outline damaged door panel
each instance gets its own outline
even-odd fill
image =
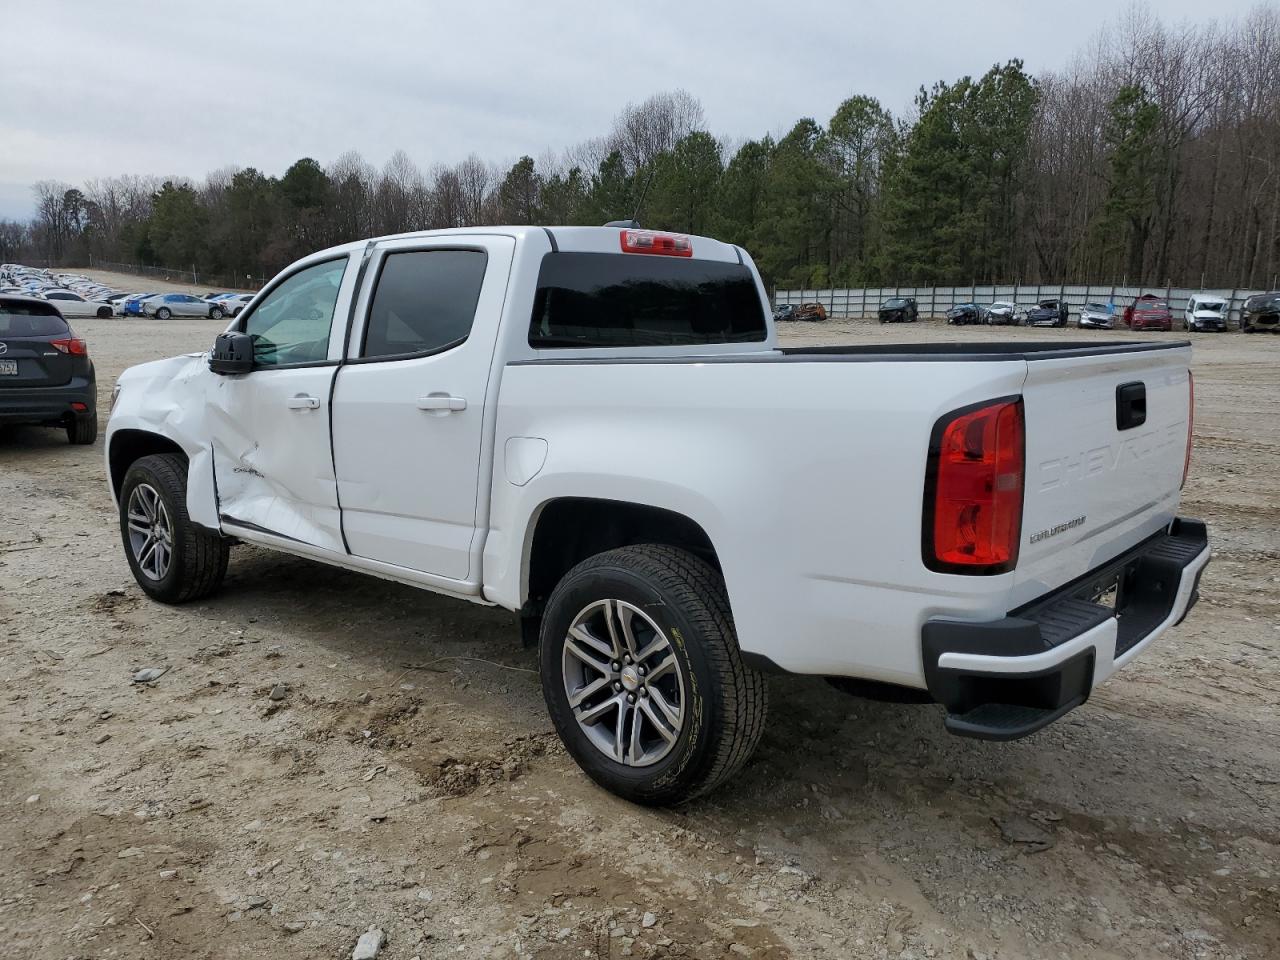
[[[209,392],[207,413],[221,524],[263,532],[341,553],[345,553],[331,449],[329,406],[354,276],[347,257],[305,265],[273,287],[235,326],[254,340],[254,368],[247,374],[218,377]]]

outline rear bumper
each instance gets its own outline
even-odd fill
[[[86,417],[96,415],[96,387],[93,377],[73,377],[67,384],[51,387],[13,388],[0,388],[0,423],[42,423],[65,420],[74,416]],[[84,403],[87,410],[78,412],[72,409],[71,403]]]
[[[1172,626],[1179,624],[1198,599],[1198,583],[1210,556],[1206,526],[1201,521],[1179,518],[1168,529],[1081,578],[996,621],[976,622],[929,620],[922,629],[922,648],[926,681],[930,695],[947,708],[946,728],[957,735],[996,740],[1015,739],[1037,731],[1086,701],[1092,690]],[[1096,601],[1111,588],[1116,592],[1114,608]]]

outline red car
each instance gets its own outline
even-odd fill
[[[1123,314],[1123,321],[1126,326],[1134,330],[1173,330],[1173,315],[1166,301],[1149,294],[1138,298],[1135,303],[1125,308]]]

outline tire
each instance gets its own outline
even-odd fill
[[[223,537],[191,522],[186,509],[186,487],[187,465],[184,459],[174,454],[158,454],[140,458],[129,467],[119,493],[120,530],[127,560],[138,584],[152,599],[169,604],[179,604],[207,597],[220,586],[227,568],[230,547]],[[168,563],[161,569],[158,559],[135,547],[132,536],[143,533],[130,525],[130,513],[145,519],[145,509],[134,509],[153,496],[159,501],[163,511],[153,508],[153,515],[162,516],[167,522],[167,529]],[[139,552],[148,563],[146,570],[140,562]]]
[[[98,424],[96,415],[76,417],[66,425],[66,431],[69,442],[74,445],[91,445],[96,441],[98,434]]]
[[[155,311],[155,318],[161,320],[166,320],[170,319],[172,315],[169,308],[161,307]]]
[[[224,317],[224,311],[219,307],[215,306],[210,311],[210,319],[219,320]]]
[[[544,613],[540,637],[540,677],[550,717],[569,753],[592,781],[626,800],[645,805],[676,805],[713,790],[737,773],[754,751],[764,728],[768,692],[765,677],[743,663],[721,575],[696,555],[667,545],[635,545],[594,555],[570,570],[553,591]],[[598,693],[582,700],[580,710],[596,713],[598,724],[582,725],[570,704],[569,683],[579,693],[604,681]],[[626,661],[627,647],[608,638],[622,635],[625,615],[640,659]],[[571,640],[604,668],[595,671],[569,651]],[[660,737],[653,717],[670,719],[673,700],[679,715]],[[621,760],[614,747],[619,720],[625,726]],[[639,718],[641,736],[632,736],[625,724],[626,717]],[[647,659],[642,654],[662,642],[666,644]],[[612,618],[614,628],[606,628],[605,616]]]
[[[99,307],[96,313],[96,317],[99,319],[109,319],[113,316],[111,307]]]

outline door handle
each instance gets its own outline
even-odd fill
[[[298,395],[287,399],[287,407],[290,409],[316,409],[320,407],[320,402],[317,398],[305,395]]]
[[[465,410],[468,402],[463,398],[439,394],[433,394],[423,397],[419,397],[416,402],[418,409],[426,411],[434,411],[457,412]]]

